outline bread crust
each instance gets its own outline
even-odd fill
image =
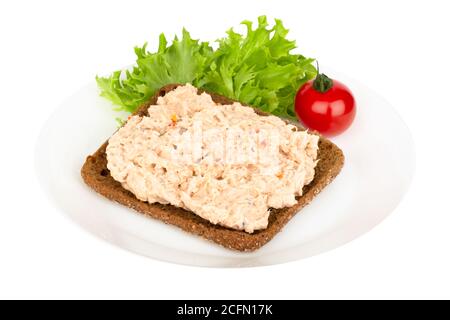
[[[164,205],[156,203],[152,204],[138,200],[132,193],[122,187],[120,183],[112,178],[107,167],[106,149],[108,142],[104,143],[94,154],[88,156],[81,170],[82,177],[86,184],[98,193],[113,201],[117,202],[148,216],[178,227],[185,231],[202,237],[230,249],[250,252],[258,249],[271,240],[288,223],[290,219],[304,207],[339,174],[344,163],[343,151],[330,141],[321,136],[319,142],[318,157],[319,161],[315,170],[315,176],[313,181],[303,189],[303,193],[295,206],[279,209],[271,209],[268,226],[266,229],[257,231],[251,234],[241,231],[215,225],[191,212],[171,205]],[[134,114],[142,116],[146,115],[149,106],[156,104],[157,98],[176,88],[180,84],[170,84],[163,87],[147,102],[142,105]],[[208,92],[215,103],[229,104],[235,101],[213,93],[212,93]],[[259,115],[268,115],[260,110],[254,109]],[[205,91],[199,89],[200,93]]]

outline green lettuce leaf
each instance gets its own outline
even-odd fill
[[[123,72],[117,71],[107,78],[96,77],[102,96],[118,105],[118,109],[132,112],[141,104],[154,94],[156,90],[168,83],[189,83],[257,107],[264,111],[280,116],[290,118],[295,117],[294,102],[296,92],[304,83],[316,76],[316,70],[312,64],[313,60],[291,52],[296,46],[295,41],[286,40],[288,31],[277,18],[273,27],[269,28],[266,16],[259,16],[256,29],[250,21],[241,22],[246,26],[246,35],[236,33],[233,29],[227,30],[227,37],[217,40],[218,48],[214,51],[208,43],[192,39],[187,31],[183,29],[181,41],[176,37],[169,47],[164,34],[160,35],[158,52],[149,53],[145,45],[141,48],[135,48],[136,66],[130,71]]]
[[[251,21],[243,21],[247,29],[246,35],[241,35],[231,30],[227,31],[228,37],[219,40],[219,48],[213,53],[212,60],[214,64],[209,65],[202,80],[202,86],[208,89],[218,93],[258,107],[264,111],[285,117],[294,117],[294,100],[297,90],[307,81],[315,77],[316,71],[312,64],[313,59],[308,59],[300,55],[293,54],[289,52],[296,47],[295,41],[290,41],[285,38],[288,32],[280,20],[275,20],[275,26],[269,29],[266,16],[260,16],[258,20],[258,26],[254,29]]]
[[[192,39],[189,33],[184,28],[181,40],[175,37],[171,45],[167,47],[167,40],[163,33],[159,38],[159,47],[157,52],[151,53],[147,51],[147,43],[142,47],[135,47],[135,53],[137,57],[136,64],[131,70],[121,71],[116,71],[109,77],[96,77],[97,83],[100,90],[100,95],[111,101],[118,106],[118,110],[133,112],[139,106],[150,98],[158,89],[167,84],[172,83],[196,83],[198,78],[202,73],[209,58],[213,52],[211,47],[207,43]]]

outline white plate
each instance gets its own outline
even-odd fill
[[[346,162],[340,175],[305,208],[289,222],[282,232],[264,247],[253,253],[237,253],[137,213],[98,195],[84,184],[80,176],[80,169],[87,155],[94,152],[116,129],[115,116],[111,104],[99,97],[95,82],[85,86],[62,104],[46,123],[39,138],[36,153],[36,168],[40,182],[56,206],[84,228],[106,240],[128,250],[159,260],[189,265],[215,267],[241,267],[271,265],[295,260],[318,254],[340,246],[370,230],[394,210],[406,191],[413,175],[415,160],[412,140],[407,127],[391,106],[381,97],[359,83],[335,72],[336,76],[349,85],[356,97],[358,105],[357,116],[353,125],[347,132],[333,140],[345,152]]]

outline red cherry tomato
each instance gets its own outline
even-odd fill
[[[316,79],[305,84],[297,93],[295,103],[295,109],[298,119],[306,127],[319,132],[326,136],[334,136],[340,134],[350,126],[354,119],[356,112],[356,106],[354,97],[349,88],[337,80],[332,80],[323,74],[319,74]]]

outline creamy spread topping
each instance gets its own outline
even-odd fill
[[[106,151],[109,169],[113,178],[142,201],[174,205],[189,210],[212,223],[251,233],[267,227],[270,208],[282,208],[296,204],[296,196],[301,196],[303,187],[313,180],[318,148],[318,136],[302,131],[274,116],[259,116],[252,108],[236,103],[225,105],[216,104],[207,93],[198,94],[197,89],[189,84],[178,88],[157,99],[157,104],[149,107],[147,117],[132,116],[127,123],[111,137]]]

